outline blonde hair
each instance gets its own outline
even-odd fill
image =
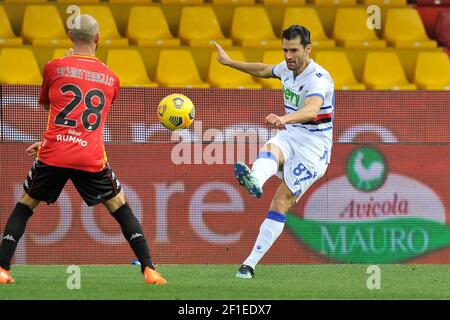
[[[71,37],[74,42],[80,42],[89,43],[94,40],[94,39],[99,32],[99,27],[98,23],[95,18],[90,15],[86,14],[81,14],[74,19],[79,19],[79,23],[78,23],[77,27],[71,29],[70,31]]]

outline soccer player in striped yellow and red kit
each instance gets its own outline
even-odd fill
[[[19,241],[25,230],[27,222],[40,202],[55,203],[66,183],[70,179],[88,206],[93,206],[102,203],[120,225],[123,234],[141,264],[141,270],[147,284],[165,284],[166,280],[156,271],[151,259],[148,245],[139,222],[126,202],[120,183],[108,163],[103,141],[103,128],[110,107],[118,95],[119,79],[112,71],[95,57],[99,36],[99,27],[97,22],[91,15],[79,15],[79,28],[70,30],[69,35],[73,43],[72,53],[67,57],[50,61],[45,67],[43,75],[43,82],[39,101],[49,112],[48,122],[43,141],[33,144],[26,151],[35,161],[23,184],[23,191],[5,226],[0,249],[0,285],[15,282],[10,273],[11,261]]]

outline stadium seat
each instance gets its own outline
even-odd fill
[[[417,10],[408,7],[406,8],[389,8],[387,11],[387,15],[384,28],[384,37],[388,42],[391,45],[397,48],[434,48],[437,46],[436,41],[430,40],[427,36],[422,22]]]
[[[272,65],[276,65],[283,61],[284,59],[283,54],[281,50],[272,50],[268,51],[265,51],[263,55],[263,63]],[[261,84],[264,88],[275,89],[280,89],[282,88],[282,84],[280,80],[276,78],[256,78],[257,82]]]
[[[333,30],[333,38],[341,45],[347,48],[385,48],[387,43],[383,40],[381,40],[376,36],[375,30],[367,28],[366,22],[368,17],[365,8],[359,7],[353,8],[338,8],[336,11],[336,15]]]
[[[144,63],[138,51],[131,49],[110,49],[107,54],[106,64],[112,71],[116,73],[120,80],[120,85],[124,87],[134,86],[145,87],[158,87],[157,83],[150,81],[149,77],[148,77]]]
[[[355,0],[312,0],[312,4],[313,4],[316,6],[331,6],[335,5],[342,6],[353,6],[357,4],[357,1]]]
[[[291,25],[295,24],[299,24],[305,26],[310,31],[311,35],[311,43],[314,48],[335,48],[335,41],[327,37],[325,33],[320,19],[314,7],[291,7],[286,9],[285,14],[283,20],[283,29],[285,29]]]
[[[71,46],[71,42],[67,35],[61,18],[55,6],[47,5],[29,5],[25,7],[22,29],[22,35],[25,42],[37,47],[48,46],[65,46],[63,47]]]
[[[264,5],[267,6],[304,6],[306,2],[306,0],[261,0]]]
[[[144,47],[180,47],[180,39],[174,38],[170,32],[169,27],[162,10],[161,7],[153,6],[132,6],[130,12],[126,33],[132,44]]]
[[[96,19],[99,24],[100,28],[100,46],[117,47],[128,47],[128,39],[122,37],[119,33],[113,16],[108,6],[79,6],[82,13],[91,15]]]
[[[362,3],[367,6],[371,5],[386,6],[398,7],[407,6],[407,0],[362,0]]]
[[[252,77],[248,74],[244,73],[223,65],[218,62],[215,54],[211,54],[210,65],[208,75],[208,80],[212,87],[219,88],[244,88],[248,89],[252,88],[257,89],[261,88],[261,84],[255,82]],[[232,59],[240,61],[245,61],[243,54],[237,50],[229,50],[227,52]]]
[[[0,83],[7,84],[42,84],[42,79],[38,65],[31,49],[27,48],[3,48],[0,54]]]
[[[99,0],[75,0],[77,1],[69,0],[57,0],[57,2],[62,3],[68,3],[75,4],[73,3],[80,4],[85,4],[94,3],[98,3],[101,1]]]
[[[218,20],[212,8],[213,7],[194,7],[184,6],[181,12],[178,35],[183,43],[192,47],[211,47],[210,40],[214,40],[224,47],[232,47],[232,39],[225,39]]]
[[[0,47],[8,47],[21,46],[23,42],[21,37],[16,37],[12,30],[8,17],[3,7],[4,6],[0,6]]]
[[[4,2],[9,3],[24,3],[28,4],[35,3],[45,3],[48,1],[46,0],[4,0]]]
[[[202,4],[203,2],[203,0],[160,0],[160,3],[164,5],[169,4],[173,4],[190,5],[195,5]]]
[[[442,45],[450,48],[450,7],[449,9],[443,10],[438,14],[436,25],[435,34],[436,40]]]
[[[52,59],[56,59],[65,57],[65,54],[68,49],[69,48],[58,48],[53,51]]]
[[[450,60],[450,48],[444,48],[444,51],[448,56]]]
[[[114,4],[118,3],[123,4],[148,4],[152,3],[152,0],[108,0],[109,2]]]
[[[411,83],[407,80],[399,58],[394,52],[368,52],[367,54],[363,72],[363,80],[368,89],[385,90],[416,90],[416,85]]]
[[[414,76],[414,81],[417,85],[419,89],[430,90],[450,90],[450,60],[446,53],[442,52],[419,52],[417,58]]]
[[[436,24],[438,17],[439,12],[443,10],[445,8],[436,6],[431,6],[433,7],[416,7],[417,12],[418,11],[427,34],[431,39],[435,39],[435,34]]]
[[[210,1],[214,4],[212,5],[253,5],[255,4],[255,0],[212,0]]]
[[[279,48],[280,46],[281,40],[277,39],[275,35],[269,18],[264,8],[262,7],[236,7],[232,21],[230,36],[237,45],[250,48]]]
[[[315,58],[316,62],[325,68],[330,74],[334,81],[335,89],[338,90],[365,90],[365,84],[360,83],[356,80],[350,63],[346,55],[343,51],[320,51],[316,53]]]
[[[160,52],[156,73],[155,80],[160,86],[167,87],[180,87],[203,88],[208,88],[209,84],[201,80],[196,64],[190,51],[182,49],[175,49],[171,50],[163,49]]]

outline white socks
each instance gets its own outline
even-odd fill
[[[274,155],[270,152],[260,152],[257,159],[253,164],[251,171],[255,177],[258,181],[260,187],[262,188],[267,180],[278,172],[278,164]]]
[[[256,240],[253,250],[243,264],[250,266],[254,269],[256,265],[262,258],[270,248],[282,232],[286,216],[280,213],[272,210],[268,212],[267,217],[261,225],[259,234]],[[257,180],[261,189],[267,180],[278,172],[278,163],[273,153],[264,151],[259,153],[258,158],[253,164],[251,171]]]
[[[253,249],[251,253],[248,257],[243,264],[250,266],[254,269],[256,265],[262,258],[270,248],[282,232],[284,227],[286,216],[278,212],[272,210],[268,212],[267,217],[261,225],[259,234],[256,241]]]

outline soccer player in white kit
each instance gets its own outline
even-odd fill
[[[257,199],[263,195],[263,185],[270,177],[277,175],[282,181],[273,198],[266,218],[261,225],[259,234],[252,251],[237,272],[236,278],[253,279],[255,267],[282,232],[288,210],[294,205],[311,185],[324,175],[330,161],[334,112],[334,83],[329,73],[309,57],[311,49],[310,32],[304,26],[293,25],[283,31],[282,38],[282,46],[285,60],[275,66],[261,63],[233,61],[221,46],[213,42],[218,52],[217,60],[222,64],[257,77],[267,78],[274,77],[280,79],[283,85],[285,115],[269,114],[264,121],[269,127],[278,129],[278,133],[262,147],[255,162],[250,170],[243,162],[237,162],[234,166],[234,173],[238,181]]]

